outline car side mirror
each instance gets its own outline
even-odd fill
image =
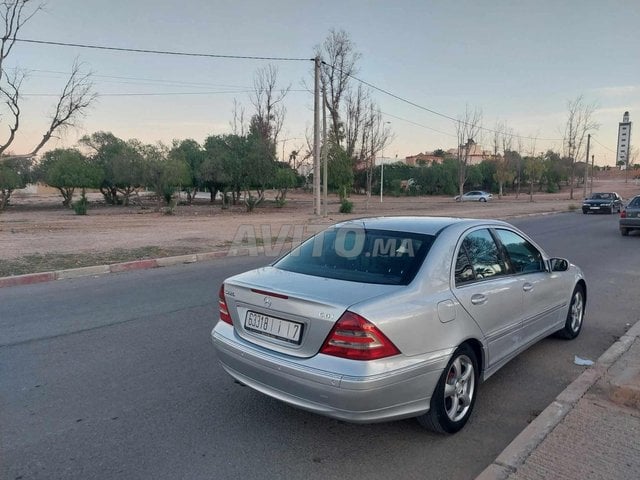
[[[550,261],[550,265],[552,273],[553,272],[562,272],[567,271],[569,267],[569,263],[566,259],[558,258],[552,258]]]

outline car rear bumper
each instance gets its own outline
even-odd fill
[[[629,228],[640,229],[640,217],[636,218],[620,218],[619,221],[619,226],[622,228]]]
[[[260,392],[299,408],[341,420],[357,423],[369,423],[417,416],[429,410],[431,396],[452,351],[442,352],[439,356],[413,361],[408,367],[406,360],[401,368],[396,368],[389,359],[379,360],[387,367],[384,372],[370,375],[353,375],[353,362],[362,365],[359,361],[335,358],[320,354],[310,359],[299,359],[268,351],[255,346],[236,336],[232,326],[219,322],[212,332],[212,340],[223,368],[235,379]],[[331,371],[321,369],[322,363],[331,367]]]

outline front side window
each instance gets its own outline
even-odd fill
[[[541,254],[532,244],[522,237],[514,232],[506,230],[499,229],[495,231],[507,254],[510,268],[515,274],[540,272],[544,270],[544,262]]]

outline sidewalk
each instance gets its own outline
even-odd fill
[[[617,480],[622,479],[637,480],[640,476],[640,321],[600,357],[597,362],[571,384],[494,460],[475,480],[531,480],[535,479],[584,480]]]

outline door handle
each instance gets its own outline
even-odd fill
[[[525,282],[523,285],[523,291],[528,292],[534,289],[534,285],[528,282]]]
[[[473,294],[471,298],[471,303],[474,305],[481,305],[487,302],[487,298],[485,295],[481,294]]]

